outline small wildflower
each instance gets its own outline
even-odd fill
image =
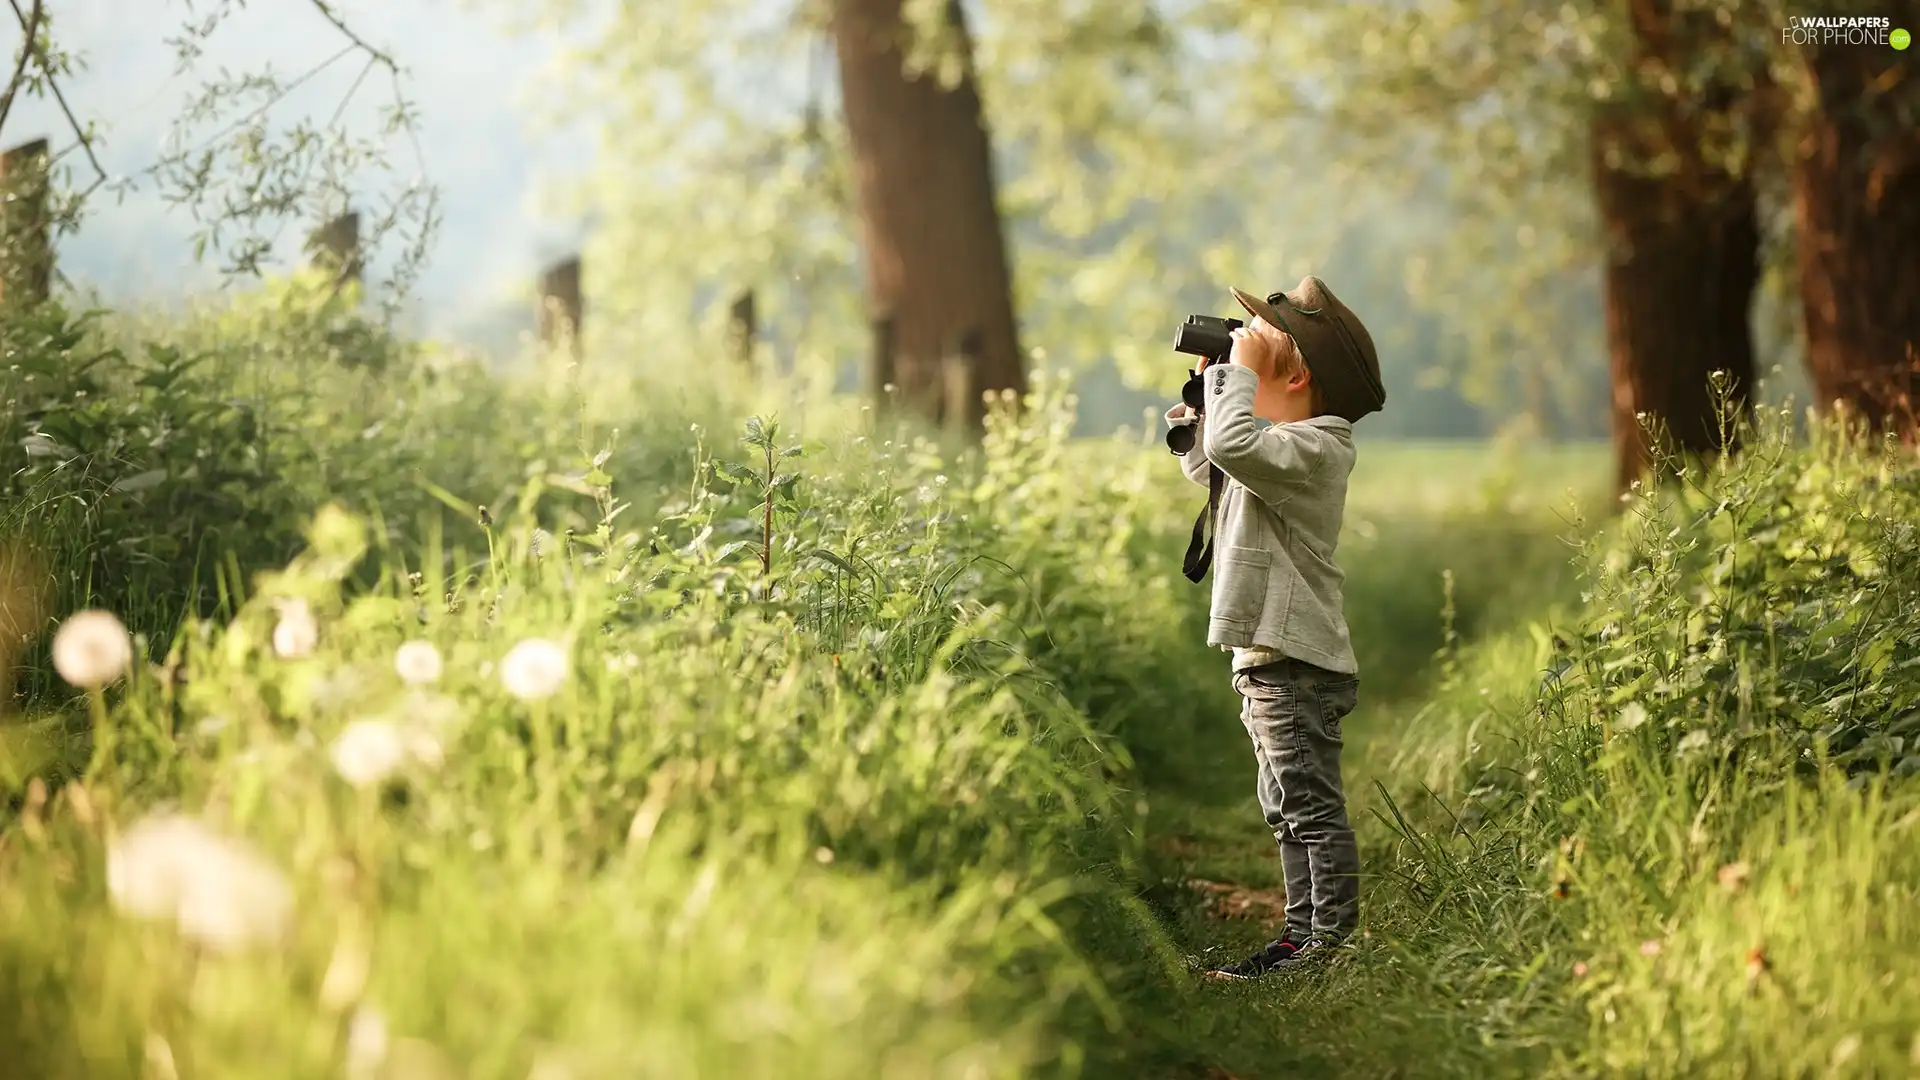
[[[343,935],[337,942],[322,980],[319,998],[322,1008],[332,1013],[340,1013],[359,1000],[367,984],[370,968],[370,957],[363,941],[357,934],[349,933]]]
[[[120,678],[130,668],[133,657],[131,637],[123,623],[112,613],[99,610],[87,610],[76,613],[63,622],[52,643],[52,659],[57,672],[70,684],[83,689],[98,689]]]
[[[1588,974],[1589,970],[1588,964],[1582,960],[1574,964],[1572,970],[1576,978],[1583,978]]]
[[[1661,942],[1655,939],[1650,939],[1642,942],[1639,948],[1641,955],[1648,957],[1657,956],[1662,950],[1662,946]]]
[[[280,617],[273,632],[272,642],[275,653],[283,659],[297,659],[309,655],[317,645],[318,629],[307,600],[295,598],[282,605]]]
[[[430,641],[414,640],[401,645],[395,655],[395,669],[400,678],[409,685],[421,685],[436,681],[444,671],[442,659],[436,647]]]
[[[174,921],[183,934],[210,948],[229,952],[251,943],[278,939],[287,929],[293,901],[292,890],[280,872],[245,844],[218,834],[192,817],[161,815],[143,820],[113,842],[107,856],[108,886],[114,905],[125,914],[142,919]]]
[[[1717,878],[1721,887],[1729,892],[1739,892],[1747,883],[1749,875],[1749,870],[1745,863],[1736,861],[1722,866],[1717,873]]]
[[[817,862],[823,865],[831,864],[834,860],[834,853],[829,847],[821,846],[816,849],[814,856]]]
[[[569,660],[565,646],[547,639],[527,639],[514,646],[500,662],[501,681],[510,694],[523,700],[535,700],[550,697],[560,689],[569,676]]]
[[[1747,983],[1749,992],[1755,990],[1762,979],[1770,973],[1771,964],[1763,946],[1755,946],[1748,954],[1746,966]]]
[[[576,1074],[563,1059],[548,1053],[537,1058],[531,1069],[527,1080],[574,1080]]]
[[[148,1070],[147,1075],[157,1080],[178,1080],[178,1070],[170,1045],[165,1038],[156,1032],[147,1032],[144,1041],[144,1055]]]

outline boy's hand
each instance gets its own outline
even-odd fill
[[[1235,329],[1230,332],[1234,344],[1228,359],[1231,363],[1251,370],[1260,375],[1264,375],[1272,370],[1279,344],[1276,332],[1262,321],[1257,319],[1251,327]]]

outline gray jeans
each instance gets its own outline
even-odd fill
[[[1288,659],[1234,674],[1234,688],[1243,697],[1242,720],[1252,740],[1258,764],[1257,793],[1264,817],[1279,843],[1287,897],[1286,920],[1289,936],[1302,942],[1311,934],[1334,940],[1346,937],[1357,927],[1359,912],[1359,863],[1355,835],[1348,818],[1341,776],[1341,720],[1355,708],[1358,680],[1296,660]]]

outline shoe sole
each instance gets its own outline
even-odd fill
[[[1253,981],[1261,976],[1244,975],[1221,971],[1209,971],[1204,973],[1204,977],[1220,981],[1232,982],[1237,981]]]

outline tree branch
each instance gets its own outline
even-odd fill
[[[19,59],[15,70],[0,101],[0,130],[3,130],[17,93],[25,77],[29,62],[34,58],[38,30],[43,19],[42,0],[34,0],[32,11],[22,24],[25,34]]]
[[[8,0],[23,30],[27,35],[26,50],[34,54],[50,89],[96,174],[94,182],[81,194],[82,199],[108,180],[108,174],[97,158],[91,137],[79,122],[65,98],[44,47],[38,40],[37,28],[30,23],[40,18],[41,0],[35,0],[33,21],[20,7],[18,0]],[[13,94],[9,90],[9,103]]]
[[[398,72],[398,65],[389,54],[371,45],[350,28],[334,10],[329,0],[310,0],[314,8],[344,36],[353,44],[365,52],[373,59],[391,71]]]

